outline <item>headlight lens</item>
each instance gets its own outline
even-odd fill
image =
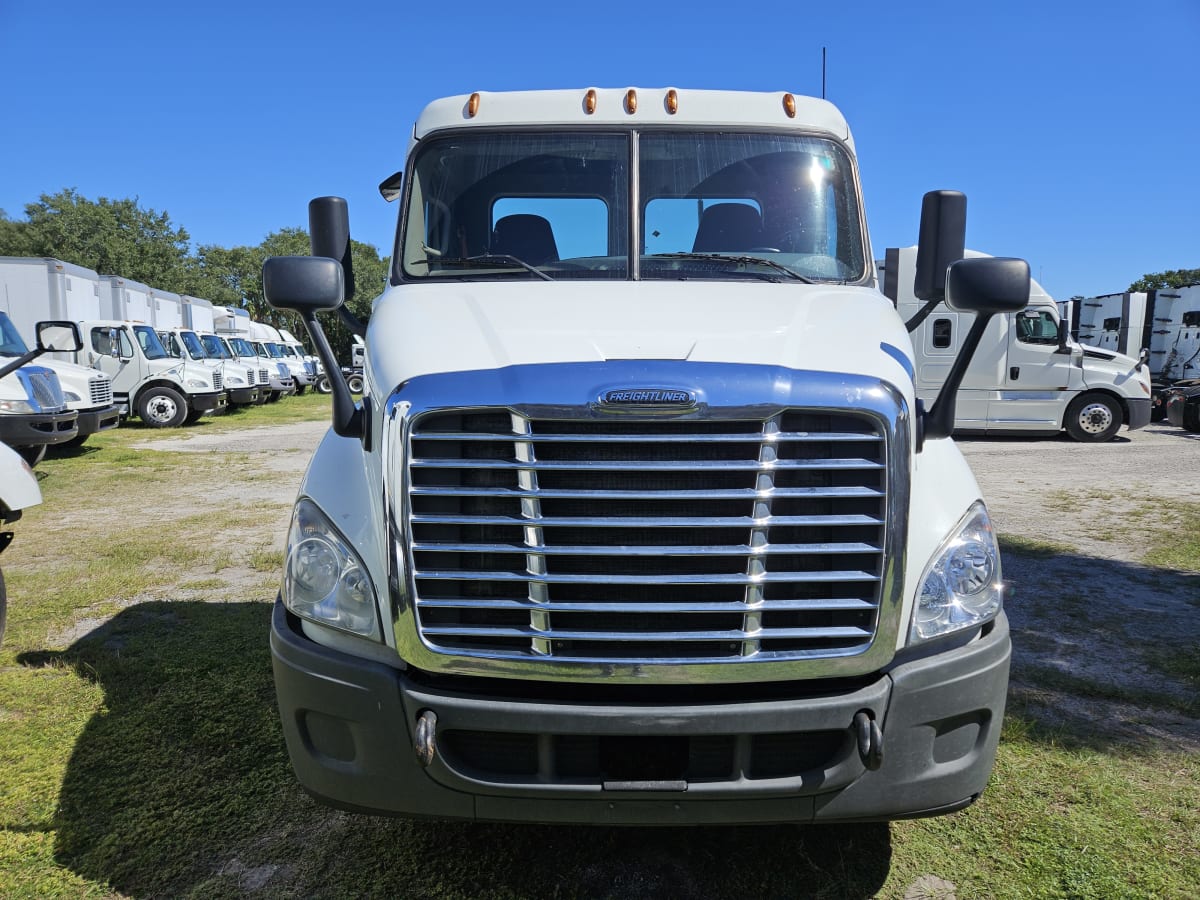
[[[79,402],[81,399],[80,395],[73,392],[68,391],[64,391],[63,397],[66,402]]]
[[[311,501],[302,498],[295,508],[289,535],[282,592],[284,604],[298,616],[364,637],[379,639],[380,633],[374,589],[361,560],[341,535]]]
[[[40,408],[36,410],[31,402],[22,400],[0,400],[0,412],[9,413],[29,414],[41,412]]]
[[[241,386],[245,384],[245,380],[239,376],[233,375],[227,375],[225,380],[232,385],[236,385]]]
[[[211,388],[211,384],[204,380],[192,378],[193,379],[188,379],[186,383],[188,387],[202,389]]]
[[[915,643],[981,624],[997,615],[1002,605],[1003,591],[1000,558],[994,535],[983,502],[976,502],[940,548],[922,577],[911,622],[909,642]]]

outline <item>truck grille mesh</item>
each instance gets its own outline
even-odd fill
[[[91,403],[95,406],[108,406],[112,404],[112,390],[111,381],[107,376],[89,378],[89,395]]]
[[[223,385],[223,378],[221,373],[214,370],[213,375],[214,389],[218,391],[222,389]]]
[[[61,410],[65,407],[65,399],[57,376],[49,370],[27,367],[17,370],[18,378],[25,381],[29,393],[42,412],[49,412]]]
[[[553,658],[588,661],[787,659],[853,654],[868,647],[877,628],[887,519],[886,439],[874,419],[854,412],[788,410],[760,419],[667,421],[532,419],[504,410],[429,412],[414,419],[410,433],[409,480],[410,552],[417,625],[424,642],[440,652],[507,658]]]

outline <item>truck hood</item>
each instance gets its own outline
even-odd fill
[[[533,364],[639,359],[774,365],[799,370],[858,373],[892,383],[912,398],[912,352],[909,337],[888,299],[874,290],[860,287],[746,282],[525,282],[412,285],[391,288],[376,301],[367,336],[368,353],[376,383],[389,389],[419,375]]]

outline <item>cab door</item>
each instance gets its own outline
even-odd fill
[[[1003,317],[1007,323],[1006,362],[1000,389],[994,396],[988,411],[989,427],[996,430],[1058,431],[1061,425],[1066,407],[1074,393],[1083,388],[1082,370],[1073,363],[1073,355],[1059,350],[1059,319],[1050,307],[1030,306],[1020,312]]]

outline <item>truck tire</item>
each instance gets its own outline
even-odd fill
[[[1109,441],[1116,435],[1123,421],[1122,413],[1118,402],[1105,394],[1095,393],[1085,393],[1076,398],[1068,407],[1064,423],[1065,428],[1070,437],[1077,441],[1091,443],[1097,443]]]
[[[352,374],[347,379],[347,384],[351,393],[358,394],[362,393],[364,385],[363,377],[358,374]]]
[[[1187,431],[1193,433],[1200,433],[1200,397],[1194,397],[1184,400],[1182,420],[1182,427]]]
[[[188,410],[186,402],[180,393],[169,387],[159,386],[145,390],[138,398],[137,403],[138,415],[145,424],[155,428],[178,427],[184,423]]]
[[[329,379],[327,375],[321,375],[318,379],[315,385],[315,392],[322,394],[329,394],[332,392],[332,388]]]
[[[295,396],[301,396],[306,392],[307,386],[298,384],[297,382],[295,390]]]

